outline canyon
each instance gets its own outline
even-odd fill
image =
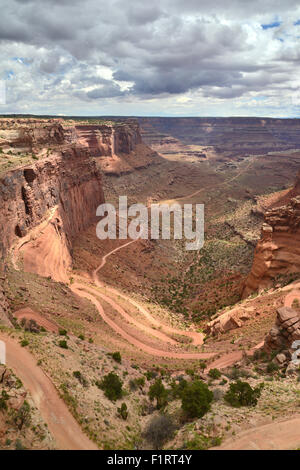
[[[85,434],[81,441],[84,448],[134,448],[142,434],[140,425],[145,425],[151,413],[139,414],[146,393],[142,388],[129,392],[126,401],[130,411],[129,423],[133,431],[129,433],[126,423],[115,417],[115,404],[106,398],[95,384],[106,373],[118,367],[128,390],[132,381],[161,369],[161,377],[166,381],[179,376],[186,377],[191,369],[207,382],[210,369],[221,369],[226,385],[232,367],[247,368],[254,386],[259,379],[251,375],[249,363],[264,350],[270,352],[270,336],[280,308],[299,297],[296,283],[300,276],[300,172],[294,181],[300,165],[299,120],[259,118],[50,118],[13,116],[0,118],[0,338],[8,338],[11,351],[8,365],[20,376],[34,403],[48,380],[52,383],[51,400],[60,404],[64,418],[74,433],[79,425]],[[98,240],[96,236],[96,208],[103,202],[116,203],[120,195],[126,195],[130,203],[205,203],[205,245],[199,252],[186,252],[183,240]],[[61,434],[44,402],[39,411],[54,436],[57,448],[81,448],[78,443]],[[16,341],[28,343],[27,367],[32,367],[39,382],[36,389],[15,361],[13,350],[20,351]],[[252,419],[257,427],[265,424],[263,408],[271,397],[266,392],[259,417],[247,415],[238,431],[242,431]],[[296,387],[291,381],[291,405],[282,409],[285,418],[294,414]],[[270,387],[270,393],[277,393],[281,385],[277,375]],[[122,352],[122,363],[116,364],[112,358],[112,351]],[[186,427],[179,430],[177,446],[183,446]],[[80,385],[70,370],[81,373],[86,379]],[[69,347],[60,350],[61,337],[66,334]],[[271,360],[278,365],[280,352],[274,347],[276,354]],[[38,325],[37,331],[28,331],[32,320]],[[217,426],[218,431],[229,437],[228,430]],[[213,404],[216,413],[227,412]],[[288,355],[279,367],[287,366]],[[205,361],[204,367],[199,371],[200,361]],[[232,423],[239,416],[233,412]],[[213,445],[213,434],[208,440]]]

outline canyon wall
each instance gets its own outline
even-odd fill
[[[109,124],[75,124],[73,138],[82,146],[90,150],[91,156],[97,159],[97,163],[100,167],[102,172],[109,175],[118,175],[129,173],[137,169],[144,168],[152,164],[159,162],[159,157],[153,150],[143,143],[140,132],[138,121],[129,119],[125,122],[118,123],[113,121]]]
[[[108,124],[92,125],[75,125],[75,132],[81,144],[89,148],[91,155],[95,157],[119,155],[120,154],[129,154],[135,149],[138,144],[142,144],[142,142],[138,122],[133,122],[129,125],[123,124],[106,125]]]
[[[276,280],[294,273],[300,277],[300,176],[299,172],[295,186],[291,192],[288,202],[281,206],[268,210],[265,215],[265,222],[262,228],[262,236],[255,249],[253,265],[250,273],[247,279],[243,294],[243,298],[255,291],[261,290],[272,286]]]
[[[285,151],[291,149],[300,148],[300,120],[296,119],[280,119],[248,117],[212,118],[175,118],[153,117],[147,117],[143,118],[138,118],[141,126],[141,131],[144,142],[149,145],[158,144],[167,136],[171,136],[186,144],[193,144],[207,146],[214,146],[216,151],[225,152],[229,152],[233,155],[264,154],[268,152],[279,151]]]
[[[68,282],[68,271],[72,264],[72,243],[77,234],[96,222],[96,209],[104,200],[102,180],[102,172],[106,170],[114,174],[124,171],[129,172],[137,167],[150,164],[156,154],[142,143],[138,122],[90,124],[76,120],[48,119],[0,119],[0,151],[1,155],[0,172],[0,323],[8,323],[8,304],[5,298],[4,285],[7,262],[9,258],[16,269],[21,266],[26,272],[33,272],[43,276],[50,276],[57,281]]]
[[[89,152],[83,149],[74,147],[58,152],[29,166],[11,171],[0,180],[0,244],[2,255],[5,256],[13,245],[20,247],[24,246],[29,251],[33,243],[37,243],[35,256],[33,252],[31,258],[35,260],[36,265],[47,266],[48,270],[45,274],[50,275],[58,270],[53,267],[61,259],[65,259],[66,269],[70,263],[70,258],[67,254],[72,245],[72,241],[76,235],[95,221],[96,208],[104,199],[100,172],[96,165],[90,158]],[[36,234],[36,241],[29,240],[27,235],[42,223],[46,243]],[[56,251],[51,252],[50,245]],[[40,269],[35,269],[36,272],[41,273]],[[49,258],[44,256],[49,252]]]

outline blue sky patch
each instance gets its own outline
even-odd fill
[[[262,24],[261,26],[264,30],[272,28],[278,27],[283,23],[280,21],[274,21],[274,22],[267,24]]]

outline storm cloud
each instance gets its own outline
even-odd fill
[[[35,113],[94,114],[233,115],[261,115],[298,116],[300,111],[299,77],[300,67],[299,45],[300,37],[300,6],[298,1],[286,1],[268,0],[263,2],[238,0],[209,2],[198,0],[154,0],[150,2],[113,0],[109,2],[102,0],[71,1],[65,0],[1,0],[0,33],[0,77],[7,82],[7,104],[0,106],[0,112],[30,112]]]

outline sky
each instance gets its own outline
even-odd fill
[[[0,113],[21,113],[67,115],[200,116],[245,116],[300,117],[300,0],[212,0],[84,0],[0,0]],[[6,91],[6,100],[1,99],[1,85]]]

